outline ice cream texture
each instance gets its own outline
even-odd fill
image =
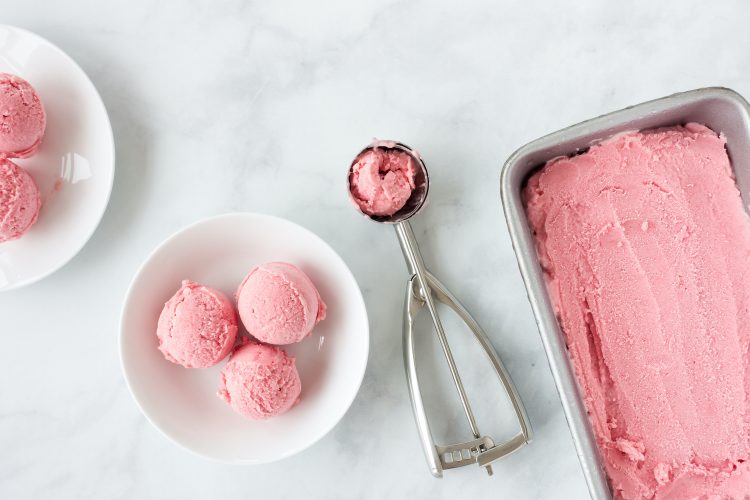
[[[239,315],[248,332],[259,341],[278,345],[296,343],[308,336],[318,322],[325,318],[327,308],[314,284],[306,274],[294,265],[282,262],[272,262],[254,267],[239,286],[237,293],[237,302]]]
[[[238,329],[236,314],[232,303],[222,292],[185,279],[179,290],[165,304],[158,321],[157,330],[159,349],[167,360],[188,368],[205,368],[217,364],[227,356],[234,346]]]
[[[406,204],[415,188],[416,167],[414,158],[409,154],[403,151],[381,147],[374,147],[363,152],[357,157],[351,170],[349,183],[352,197],[363,213],[375,216],[387,216],[392,215],[402,208]]]
[[[25,158],[35,153],[41,143],[46,124],[46,114],[40,98],[34,88],[25,80],[17,76],[5,73],[0,73],[0,156]]]
[[[254,342],[248,342],[237,349],[221,371],[218,395],[238,413],[250,419],[266,419],[286,412],[298,402],[301,391],[301,381],[295,364],[295,360],[278,347]]]
[[[0,157],[0,243],[17,239],[24,235],[31,227],[37,221],[41,206],[41,199],[39,191],[33,179],[28,173],[13,162]]]
[[[681,126],[621,134],[577,156],[553,159],[529,179],[524,191],[527,214],[551,300],[564,335],[599,448],[616,498],[749,498],[750,489],[750,222],[734,180],[724,137],[697,123]]]

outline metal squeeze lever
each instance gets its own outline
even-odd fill
[[[425,164],[418,153],[404,144],[390,141],[377,141],[363,150],[357,157],[369,149],[378,148],[397,150],[407,153],[414,159],[417,170],[415,177],[416,188],[404,207],[390,217],[365,215],[378,222],[393,224],[411,276],[407,284],[403,326],[404,344],[404,360],[411,401],[420,438],[431,473],[436,477],[442,477],[442,471],[475,463],[492,473],[491,463],[513,452],[531,441],[531,428],[524,407],[511,378],[484,332],[468,312],[448,290],[427,270],[419,250],[415,235],[408,220],[420,210],[425,202],[429,186],[429,179]],[[486,355],[512,404],[520,427],[519,433],[506,442],[496,444],[492,438],[481,434],[462,382],[435,304],[435,299],[451,308],[469,328]],[[431,318],[472,434],[473,439],[466,442],[443,446],[436,445],[432,436],[421,393],[416,368],[414,336],[414,324],[417,314],[426,306]]]

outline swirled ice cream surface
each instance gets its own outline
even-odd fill
[[[562,329],[613,491],[620,498],[691,498],[706,495],[735,498],[750,497],[750,221],[736,185],[724,137],[702,125],[691,123],[681,126],[621,134],[577,156],[553,159],[530,178],[524,190],[526,210],[551,300]]]

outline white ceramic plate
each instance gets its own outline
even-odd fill
[[[0,71],[15,74],[29,81],[39,93],[47,114],[47,125],[42,144],[37,154],[28,159],[14,160],[31,174],[41,191],[43,204],[38,221],[22,239],[0,244],[0,291],[16,288],[38,281],[66,264],[86,243],[98,225],[109,201],[114,175],[114,144],[110,122],[104,105],[94,86],[79,66],[57,47],[39,36],[16,27],[0,25]]]
[[[345,414],[359,389],[366,367],[369,344],[369,327],[363,299],[355,279],[342,259],[321,239],[306,229],[283,219],[260,214],[236,213],[205,219],[180,231],[161,244],[148,258],[136,275],[127,294],[122,312],[120,338],[121,360],[126,380],[136,401],[147,418],[173,441],[202,456],[230,463],[262,463],[281,459],[302,451],[324,436]],[[225,361],[209,369],[187,369],[167,361],[157,349],[156,324],[163,305],[175,292],[184,278],[224,291],[230,298],[252,266],[270,261],[285,261],[295,264],[311,277],[328,307],[327,316],[304,341],[284,348],[296,359],[302,382],[301,401],[287,413],[265,421],[252,421],[237,414],[216,396],[220,370]]]

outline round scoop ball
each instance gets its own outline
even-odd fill
[[[298,342],[310,334],[315,325],[326,317],[326,306],[313,283],[307,275],[291,263],[273,262],[254,267],[248,274],[237,290],[237,302],[240,319],[250,334],[260,341],[277,345],[284,345]]]
[[[229,354],[234,345],[238,329],[235,311],[229,299],[219,291],[185,279],[179,290],[165,304],[158,321],[157,332],[159,343],[159,349],[167,360],[188,368],[205,368],[217,364]]]
[[[350,182],[351,196],[362,212],[374,216],[389,216],[394,214],[406,204],[415,188],[416,167],[414,158],[404,151],[379,148],[373,148],[361,153],[356,159],[350,175]]]
[[[38,189],[32,177],[24,170],[10,160],[0,158],[0,243],[17,239],[24,235],[38,219],[41,203],[41,197]]]
[[[46,114],[41,101],[35,89],[25,80],[17,76],[5,73],[0,73],[0,155],[7,157],[25,158],[34,154],[41,143],[46,125]]]
[[[279,347],[252,342],[248,342],[233,353],[221,372],[220,379],[220,388],[217,395],[239,414],[254,420],[265,419],[285,413],[298,402],[301,389],[301,382],[295,363],[295,359],[289,356]]]

